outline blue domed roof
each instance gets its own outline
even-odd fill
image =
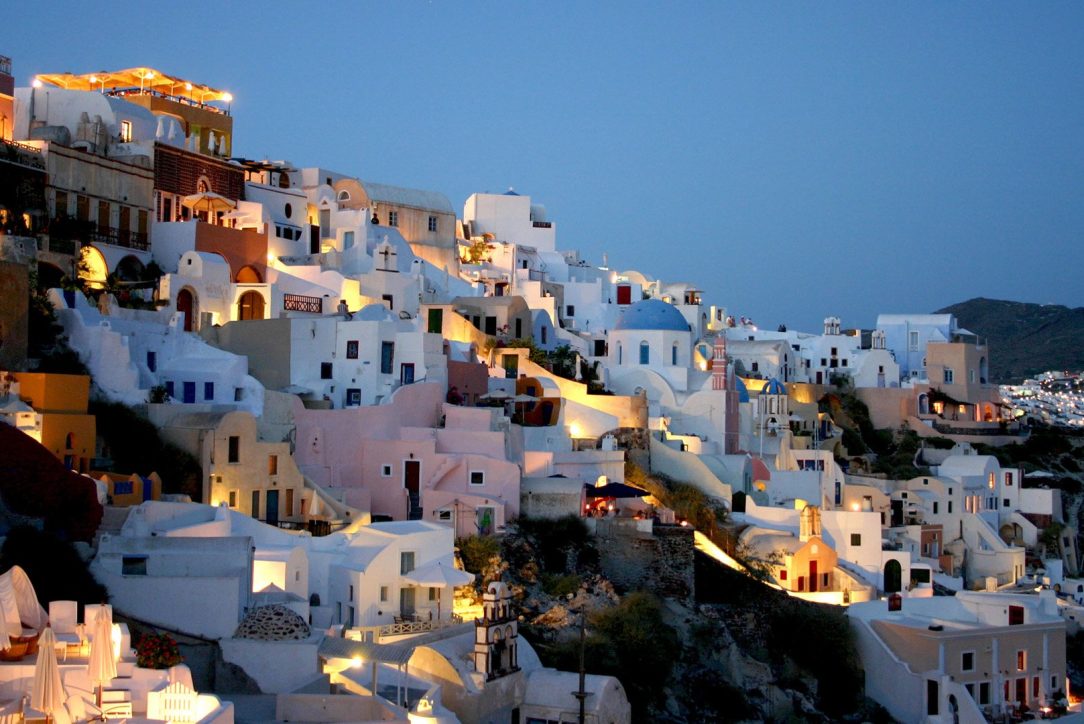
[[[624,311],[614,326],[614,330],[649,330],[690,331],[689,325],[680,312],[672,305],[657,299],[649,299],[637,303]]]
[[[787,393],[785,386],[776,378],[772,378],[764,387],[762,390],[762,394],[777,395],[786,395]]]
[[[743,380],[739,376],[735,375],[735,386],[739,396],[739,403],[746,403],[750,402],[748,390]]]

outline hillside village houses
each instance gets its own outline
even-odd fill
[[[235,157],[229,93],[146,67],[112,73],[48,75],[14,93],[11,134],[47,201],[46,217],[0,235],[4,258],[35,267],[66,334],[93,376],[94,394],[142,408],[164,436],[200,460],[201,501],[152,501],[132,506],[115,529],[103,532],[93,565],[120,611],[163,627],[220,641],[225,655],[269,691],[290,692],[324,672],[355,693],[390,682],[405,663],[421,694],[442,683],[444,699],[417,696],[411,705],[448,708],[461,721],[487,721],[492,712],[537,711],[538,722],[576,708],[563,674],[542,669],[517,632],[502,585],[488,590],[480,624],[444,638],[461,620],[453,589],[471,578],[455,567],[455,538],[499,534],[522,512],[639,516],[648,530],[674,517],[652,498],[624,507],[591,506],[585,489],[623,482],[630,451],[645,454],[650,471],[689,483],[729,510],[743,547],[770,565],[773,582],[796,597],[851,606],[872,665],[915,670],[892,632],[928,609],[971,630],[994,624],[985,612],[1041,564],[1052,586],[1081,572],[1074,535],[1051,547],[1046,530],[1066,523],[1058,492],[1025,486],[1022,472],[975,453],[967,442],[1017,439],[987,375],[988,347],[948,315],[882,315],[872,330],[843,330],[838,317],[827,317],[821,334],[762,330],[704,302],[696,286],[593,265],[579,251],[559,249],[556,223],[540,203],[517,192],[471,194],[459,217],[441,192],[366,181],[346,171]],[[956,449],[922,451],[931,474],[903,481],[870,476],[848,458],[825,395],[846,389],[867,404],[875,426],[953,439]],[[87,395],[58,407],[34,391],[34,378],[19,372],[0,416],[45,442],[56,415],[85,415]],[[919,685],[929,713],[997,703],[988,688],[954,685],[941,678]],[[1065,639],[1049,600],[1018,596],[1043,633],[1028,656],[1056,659]],[[589,676],[595,710],[628,721],[627,698],[616,680]],[[74,469],[87,470],[94,454],[93,427],[51,447]],[[1065,671],[1050,663],[1038,685],[1000,701],[1049,702]],[[272,614],[291,636],[273,642],[257,635]],[[540,362],[539,354],[568,347],[568,370]],[[881,596],[899,596],[906,615],[893,618]],[[12,190],[0,184],[0,206],[22,209]],[[350,672],[355,655],[372,661],[373,671]],[[961,593],[933,605],[934,586]],[[212,611],[197,602],[209,595],[226,602]]]

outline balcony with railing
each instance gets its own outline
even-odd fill
[[[292,311],[318,314],[322,314],[322,298],[301,295],[289,294],[283,294],[283,307],[284,311]]]
[[[149,249],[148,235],[144,233],[107,226],[97,226],[87,234],[88,243],[101,243],[144,251]]]
[[[105,244],[143,251],[149,250],[149,239],[146,233],[97,224],[93,222],[69,218],[56,218],[51,221],[48,229],[49,237],[48,250],[59,253],[74,254],[76,244]]]
[[[0,139],[0,161],[36,170],[44,171],[46,167],[41,151],[36,147],[13,141]]]

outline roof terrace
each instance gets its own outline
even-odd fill
[[[167,100],[180,104],[228,116],[233,96],[228,92],[164,73],[153,68],[137,67],[115,71],[102,71],[86,74],[74,74],[66,73],[37,75],[36,80],[69,90],[96,91],[115,97],[138,96],[150,96]],[[227,107],[209,105],[213,103],[225,103]]]

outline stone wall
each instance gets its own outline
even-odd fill
[[[694,530],[688,527],[663,525],[631,519],[588,519],[588,523],[594,527],[603,573],[619,590],[626,591],[641,589],[650,591],[659,596],[691,603],[694,597]]]

